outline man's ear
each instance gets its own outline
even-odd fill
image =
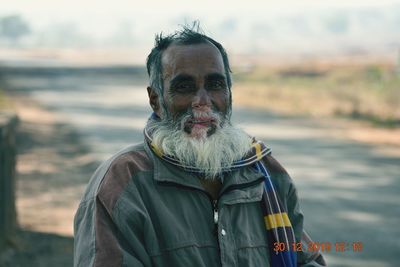
[[[160,117],[160,105],[159,96],[155,90],[149,86],[148,85],[147,89],[149,100],[150,105],[154,112]]]

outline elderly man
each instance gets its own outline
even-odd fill
[[[101,165],[92,177],[75,217],[75,240],[74,265],[84,267],[141,266],[170,267],[205,266],[323,266],[323,258],[317,253],[309,254],[304,251],[308,249],[301,243],[303,230],[303,216],[300,210],[295,186],[286,172],[272,156],[270,150],[243,131],[231,124],[231,79],[228,58],[224,48],[217,42],[196,29],[186,27],[169,36],[157,36],[155,46],[148,57],[147,68],[151,83],[147,89],[153,112],[144,130],[144,143],[126,148]]]

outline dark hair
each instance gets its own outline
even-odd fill
[[[156,35],[154,47],[147,58],[146,65],[151,87],[161,96],[163,95],[162,62],[161,64],[162,53],[172,44],[189,45],[194,44],[207,43],[209,42],[218,48],[221,54],[223,60],[225,72],[227,79],[227,83],[230,91],[232,83],[230,75],[231,71],[227,54],[222,45],[213,39],[205,35],[200,27],[198,22],[194,22],[192,26],[183,25],[181,30],[179,30],[167,36],[163,36],[162,33]]]

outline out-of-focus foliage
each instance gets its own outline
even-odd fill
[[[0,112],[3,110],[7,111],[12,110],[13,107],[12,102],[9,97],[7,97],[4,91],[1,87],[0,90]]]
[[[381,65],[350,65],[348,66],[301,66],[273,69],[265,67],[256,67],[250,72],[234,75],[236,83],[233,90],[235,103],[249,106],[260,107],[290,114],[305,114],[317,116],[343,116],[370,121],[381,126],[400,127],[400,74],[393,66]]]
[[[20,38],[26,35],[30,34],[31,30],[28,24],[21,16],[17,15],[8,15],[10,16],[1,17],[0,20],[0,37],[8,40],[12,42],[13,43],[17,43]]]

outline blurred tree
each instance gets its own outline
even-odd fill
[[[17,44],[19,40],[22,36],[30,34],[31,30],[28,24],[21,16],[17,15],[11,15],[0,18],[0,37],[2,37],[9,40],[12,45],[13,45]]]
[[[397,52],[397,61],[396,72],[397,76],[400,76],[400,46]]]
[[[350,23],[348,15],[345,13],[343,14],[338,13],[331,15],[325,19],[325,27],[330,33],[337,34],[344,34],[348,31],[349,27],[349,23]]]

